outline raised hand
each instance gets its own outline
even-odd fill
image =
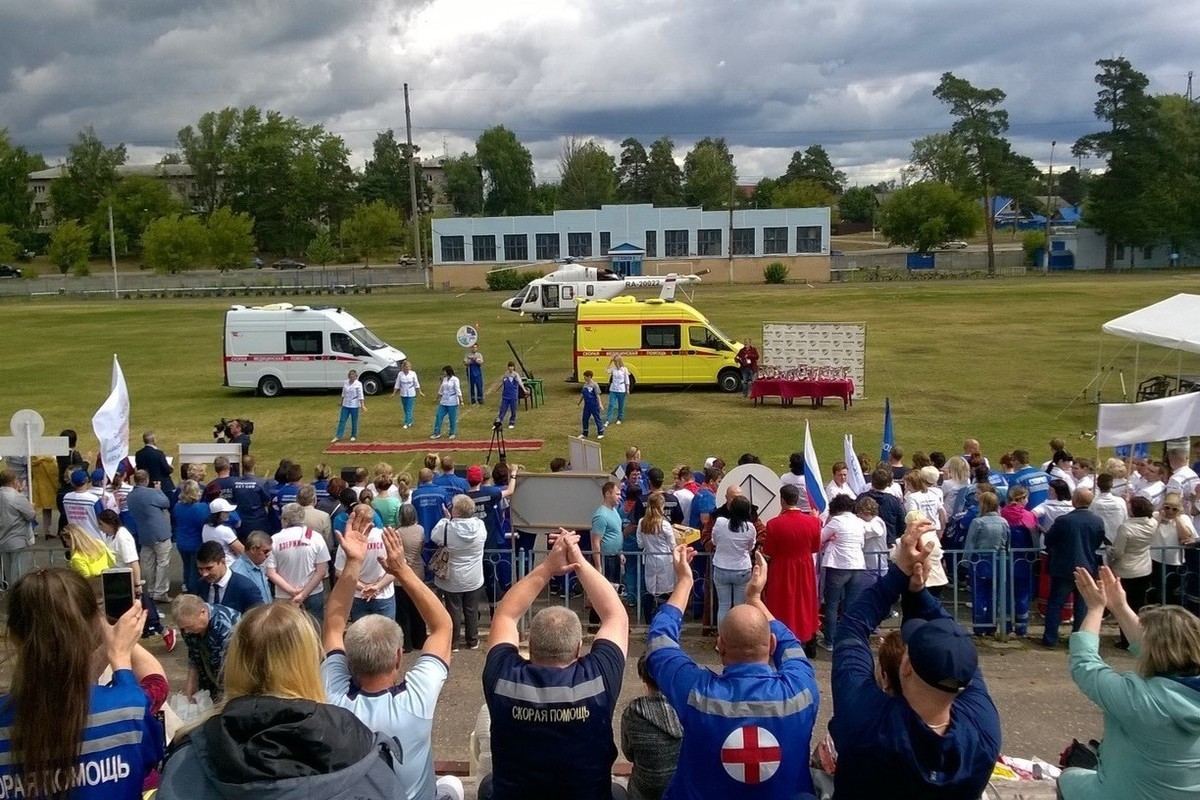
[[[909,588],[909,592],[919,592],[923,590],[931,568],[927,559],[918,562],[914,565],[912,574],[910,575]]]
[[[407,566],[403,543],[399,535],[392,527],[383,528],[382,535],[386,557],[377,559],[389,575],[399,578]]]
[[[902,571],[911,577],[917,564],[928,559],[934,548],[934,542],[922,543],[922,535],[933,528],[932,522],[925,518],[910,521],[904,533],[898,542],[895,561]]]
[[[1119,578],[1114,574],[1108,566],[1102,566],[1099,573],[1099,583],[1106,596],[1108,609],[1115,610],[1128,607],[1127,596]]]
[[[131,655],[143,632],[146,615],[146,611],[140,603],[135,603],[112,625],[105,624],[104,636],[105,640],[106,655],[110,664],[117,663],[128,664]]]
[[[336,533],[339,544],[345,553],[346,561],[361,563],[366,557],[370,519],[366,530],[359,524],[357,518],[353,517],[348,522],[345,533]]]
[[[672,552],[672,564],[677,580],[686,578],[690,580],[692,577],[691,563],[696,554],[695,550],[689,546],[685,545],[677,545]]]
[[[1077,567],[1075,571],[1075,583],[1078,590],[1089,610],[1104,608],[1107,604],[1107,595],[1105,587],[1096,583],[1092,576],[1085,568]]]
[[[554,575],[558,576],[567,574],[574,570],[583,558],[578,545],[579,537],[577,533],[560,528],[557,534],[552,534],[549,538],[550,549],[544,562],[545,567]]]
[[[768,575],[768,564],[763,554],[756,550],[754,554],[753,564],[750,578],[745,588],[745,596],[748,603],[760,598],[765,587]]]

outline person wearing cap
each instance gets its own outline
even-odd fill
[[[983,794],[1001,749],[1000,717],[985,685],[971,637],[923,587],[932,559],[930,546],[921,544],[921,537],[933,527],[927,519],[909,522],[886,575],[861,593],[842,618],[835,644],[831,684],[835,709],[829,728],[839,756],[834,786],[837,800],[853,800],[889,797],[975,800]],[[898,599],[903,605],[902,635],[908,649],[900,662],[899,691],[892,695],[877,686],[870,639],[874,630],[889,614]]]
[[[515,493],[517,472],[520,467],[514,463],[511,467],[508,483],[503,487],[493,485],[483,486],[484,472],[480,465],[472,465],[467,469],[466,478],[468,486],[467,495],[475,502],[475,516],[484,522],[488,535],[488,548],[507,548],[509,544],[503,535],[500,517],[501,502],[511,497]]]
[[[236,506],[224,498],[218,497],[209,503],[209,516],[202,530],[202,542],[214,541],[219,543],[223,548],[227,565],[231,565],[245,550],[244,544],[238,540],[237,536],[229,522],[231,513],[236,510]]]
[[[72,490],[64,495],[62,500],[66,523],[77,525],[97,539],[104,538],[98,523],[98,513],[104,509],[102,501],[90,489],[89,473],[83,469],[75,469],[70,476]]]
[[[716,648],[723,666],[720,675],[696,663],[681,647],[681,627],[693,586],[692,549],[680,544],[671,554],[676,583],[670,598],[655,615],[647,638],[647,670],[680,718],[684,735],[677,768],[664,796],[674,799],[792,797],[813,796],[813,785],[808,765],[811,737],[821,697],[812,666],[796,636],[774,617],[760,598],[769,575],[766,558],[756,553],[743,604],[735,605],[720,622]]]

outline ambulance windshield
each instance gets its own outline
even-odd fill
[[[370,350],[377,350],[389,346],[365,326],[349,331],[349,333],[357,339],[362,344]]]

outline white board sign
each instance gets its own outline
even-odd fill
[[[744,464],[729,471],[718,486],[717,497],[718,504],[724,503],[724,499],[730,486],[738,486],[743,494],[758,511],[760,521],[765,523],[780,513],[779,490],[781,486],[780,476],[764,465],[760,464]]]
[[[846,367],[850,378],[854,379],[856,400],[865,396],[865,351],[866,323],[765,322],[763,326],[761,360],[764,365],[786,370],[803,365],[823,367]]]
[[[601,446],[599,442],[575,436],[568,436],[568,460],[573,471],[597,473],[604,472],[601,450]]]
[[[510,514],[514,530],[556,530],[561,527],[570,530],[590,530],[592,517],[602,501],[601,487],[612,478],[608,474],[568,471],[556,473],[518,473],[516,490],[511,499]]]

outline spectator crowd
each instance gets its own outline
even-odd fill
[[[1193,797],[1200,794],[1200,623],[1195,615],[1200,480],[1185,448],[1167,448],[1163,460],[1077,460],[1055,439],[1044,465],[1018,449],[989,462],[970,438],[959,455],[892,450],[889,461],[833,464],[827,486],[806,486],[803,454],[794,454],[779,486],[780,512],[769,519],[735,485],[720,494],[727,463],[717,457],[664,471],[632,447],[600,491],[590,527],[539,536],[513,528],[508,512],[521,466],[457,467],[451,455],[429,454],[414,477],[383,462],[344,479],[322,462],[309,471],[287,459],[264,478],[254,456],[191,465],[177,487],[149,431],[135,469],[119,468],[111,481],[75,452],[60,458],[59,527],[67,567],[33,568],[28,553],[36,513],[14,472],[0,469],[0,539],[14,677],[0,708],[0,797],[133,798],[150,789],[163,799],[211,797],[462,798],[462,783],[434,772],[432,729],[456,651],[486,649],[481,679],[490,728],[491,770],[479,783],[480,798],[930,797],[979,798],[1001,753],[1000,718],[983,675],[972,634],[1030,633],[1032,609],[1041,609],[1045,625],[1034,644],[1056,648],[1062,622],[1070,622],[1069,674],[1105,717],[1097,768],[1066,770],[1058,786],[1063,797]],[[152,649],[174,650],[179,639],[187,649],[186,697],[208,691],[215,709],[166,743],[159,713],[169,693],[165,671]],[[130,570],[137,602],[116,619],[104,616],[98,577],[115,566]],[[645,693],[619,709],[634,608],[641,609],[649,631],[636,668]],[[1106,613],[1121,629],[1116,644],[1137,657],[1135,672],[1117,673],[1100,657],[1099,636]],[[683,634],[690,621],[712,638],[720,670],[699,664]],[[970,631],[941,602],[947,587],[961,582],[971,594]],[[832,662],[831,693],[822,697],[812,666],[819,656]],[[612,779],[619,751],[634,765],[627,784]],[[175,554],[182,564],[183,591],[171,596],[170,566]],[[814,730],[821,702],[834,705],[828,732]],[[568,602],[582,592],[585,616]],[[571,468],[556,458],[550,472]]]

